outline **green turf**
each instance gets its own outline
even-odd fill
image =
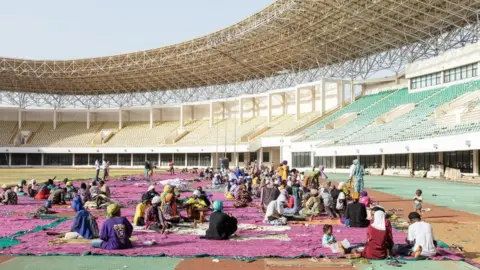
[[[125,257],[101,256],[86,256],[82,257],[78,256],[45,256],[41,257],[29,256],[21,256],[15,258],[0,265],[0,269],[37,270],[92,270],[137,270],[135,269],[148,270],[158,269],[165,270],[174,270],[181,259],[176,258],[169,258]]]
[[[451,269],[460,270],[473,270],[477,268],[465,262],[459,261],[406,261],[406,264],[402,265],[399,269],[408,270],[453,270]],[[372,260],[371,264],[367,265],[357,264],[355,269],[364,270],[368,270],[375,269],[379,270],[384,269],[393,269],[398,268],[386,264],[386,261],[381,260],[377,261]]]
[[[423,192],[423,201],[429,203],[439,206],[467,212],[478,215],[480,215],[480,190],[480,185],[429,179],[397,177],[389,176],[365,176],[365,188],[373,189],[382,192],[398,196],[407,199],[413,199],[416,190],[420,188]],[[344,174],[328,174],[329,178],[340,181],[346,181],[348,175]],[[412,201],[412,211],[413,209],[413,200]]]

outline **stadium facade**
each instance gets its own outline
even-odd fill
[[[141,166],[147,158],[164,167],[172,160],[180,167],[196,167],[215,166],[220,157],[226,156],[235,164],[241,166],[256,160],[268,164],[288,160],[293,167],[305,168],[322,165],[329,171],[344,172],[354,158],[359,158],[372,173],[401,174],[426,173],[433,164],[458,170],[465,174],[478,174],[480,161],[478,156],[480,128],[480,83],[478,71],[480,61],[479,32],[479,4],[475,1],[322,1],[285,1],[276,2],[262,11],[233,26],[207,36],[187,42],[153,50],[109,57],[59,61],[44,61],[0,58],[1,117],[0,146],[0,166],[92,166],[95,158],[107,158],[113,166]],[[378,79],[367,79],[377,72],[389,69],[391,76]]]

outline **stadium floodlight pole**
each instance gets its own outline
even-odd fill
[[[237,125],[235,120],[234,123],[234,150],[233,157],[235,161],[235,167],[239,166],[238,165],[237,160],[238,160],[236,152],[236,127]],[[237,100],[235,96],[234,103],[234,104],[238,104],[236,102]]]
[[[217,169],[218,167],[218,150],[219,136],[218,138],[219,134],[219,132],[218,121],[216,124],[216,145],[215,160],[216,160],[215,163],[217,163],[216,166]],[[215,120],[215,117],[214,118]]]
[[[226,120],[225,125],[225,134],[224,145],[225,143],[224,148],[224,158],[228,157],[227,156],[227,149],[226,151],[227,143],[227,133],[228,123]],[[225,96],[225,105],[227,102],[227,96]]]

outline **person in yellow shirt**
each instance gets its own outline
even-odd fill
[[[148,194],[144,194],[142,197],[142,202],[137,205],[134,217],[133,224],[136,226],[145,226],[145,212],[147,209],[151,204],[151,202],[148,196]]]
[[[282,175],[281,173],[282,180],[287,180],[287,179],[289,172],[288,162],[285,160],[281,163],[283,164],[282,167]]]
[[[201,224],[204,220],[204,211],[208,210],[206,202],[200,198],[201,193],[198,189],[193,192],[193,196],[189,198],[184,202],[184,206],[186,206],[186,210],[187,212],[188,218],[192,219],[196,222],[198,220]]]

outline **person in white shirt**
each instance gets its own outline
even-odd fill
[[[102,167],[103,169],[103,180],[106,181],[108,176],[109,165],[106,159],[103,159]]]
[[[95,162],[96,174],[95,181],[98,181],[99,180],[98,176],[99,177],[100,168],[100,164],[99,159],[96,159]]]
[[[354,176],[356,167],[355,163],[355,159],[353,162],[352,160],[352,164],[349,169],[349,175],[347,184],[349,188],[352,188],[353,186]]]
[[[286,225],[287,223],[287,219],[283,216],[285,204],[287,200],[285,191],[279,195],[279,197],[275,200],[271,201],[268,205],[266,209],[266,215],[265,213],[264,223],[270,224],[273,225]]]
[[[411,212],[408,216],[411,224],[408,229],[408,234],[406,240],[407,244],[398,247],[397,254],[405,256],[414,256],[415,258],[422,257],[432,257],[436,255],[436,242],[434,239],[433,230],[430,224],[423,221],[421,221],[421,216],[416,212]]]

